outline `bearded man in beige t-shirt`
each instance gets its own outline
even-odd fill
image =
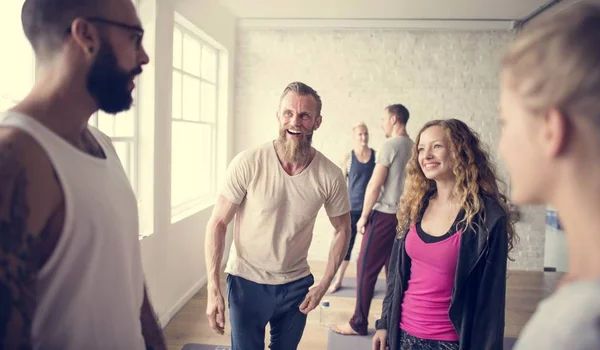
[[[283,92],[277,114],[279,125],[279,138],[252,149],[241,152],[231,162],[207,227],[205,250],[208,273],[208,291],[207,314],[211,328],[220,334],[224,334],[224,299],[220,288],[218,268],[222,259],[227,225],[235,217],[234,238],[226,268],[232,350],[264,350],[265,324],[270,323],[271,340],[270,349],[296,350],[305,328],[307,314],[316,307],[327,290],[347,250],[350,234],[350,207],[346,181],[340,168],[311,146],[312,136],[321,124],[321,99],[315,90],[300,81],[288,85]],[[326,271],[319,284],[309,289],[315,282],[306,259],[311,244],[316,216],[323,205],[335,230]]]

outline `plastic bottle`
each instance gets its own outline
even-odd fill
[[[328,326],[328,316],[329,308],[330,304],[328,300],[325,300],[321,302],[320,309],[320,325],[323,326]]]

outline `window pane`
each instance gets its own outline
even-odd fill
[[[115,137],[114,131],[115,123],[115,116],[110,114],[107,114],[99,110],[98,115],[98,129],[110,137]]]
[[[135,178],[135,164],[134,160],[135,158],[133,141],[112,141],[120,161],[134,191],[137,191],[134,180]]]
[[[172,118],[177,119],[182,119],[182,78],[181,73],[177,72],[178,71],[173,71],[172,94]]]
[[[202,76],[203,78],[212,82],[216,82],[217,72],[217,52],[211,48],[203,44],[202,49]]]
[[[192,37],[184,33],[183,40],[183,70],[193,75],[200,76],[200,63],[201,47],[199,42]]]
[[[115,127],[115,137],[134,137],[135,129],[135,111],[133,107],[126,111],[118,114],[114,117]]]
[[[189,123],[177,121],[173,121],[172,128],[172,207],[176,207],[190,202],[210,194],[212,186],[212,178],[211,174],[213,167],[212,153],[214,152],[212,138],[212,127],[209,125]]]
[[[128,176],[129,176],[129,159],[127,150],[130,142],[126,141],[113,141],[113,144],[121,162]]]
[[[208,122],[216,122],[216,89],[215,85],[206,82],[202,82],[201,108],[202,114],[202,120]]]
[[[182,32],[178,29],[180,28],[175,27],[174,29],[173,38],[173,65],[175,68],[182,69]]]
[[[0,35],[0,46],[10,51],[6,51],[2,56],[0,67],[0,97],[2,110],[9,108],[24,98],[34,84],[35,64],[35,60],[33,51],[23,32],[21,24],[21,13],[22,1],[2,1],[0,7],[0,23],[2,23],[3,35]]]
[[[200,121],[200,81],[199,79],[183,75],[183,118],[187,120],[194,121]]]

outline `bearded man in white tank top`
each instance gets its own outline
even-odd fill
[[[25,0],[22,15],[24,32],[34,48],[38,65],[36,84],[23,101],[0,117],[0,349],[166,349],[164,338],[147,296],[138,240],[138,219],[136,199],[110,139],[88,124],[89,117],[99,109],[107,113],[116,113],[129,109],[132,102],[133,79],[150,60],[141,44],[143,30],[131,0]]]

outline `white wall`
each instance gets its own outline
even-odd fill
[[[337,163],[352,146],[351,125],[361,120],[366,122],[370,129],[372,147],[378,148],[384,137],[379,123],[385,106],[392,103],[404,103],[412,113],[407,129],[413,138],[421,126],[430,119],[455,117],[463,120],[480,133],[482,140],[492,148],[492,156],[498,156],[495,149],[498,139],[497,106],[499,94],[499,60],[511,33],[505,32],[377,30],[290,29],[282,30],[241,27],[238,31],[235,124],[236,152],[275,138],[277,134],[275,115],[281,90],[291,81],[300,80],[314,87],[323,99],[323,124],[314,136],[314,146]],[[542,270],[544,251],[544,208],[526,208],[523,213],[523,221],[517,225],[521,243],[513,254],[517,260],[509,266],[514,269]],[[315,260],[327,260],[332,230],[325,216],[322,212],[317,221],[309,258]],[[360,235],[354,249],[356,259],[360,245]],[[500,173],[506,180],[506,170],[499,164]]]
[[[145,24],[149,31],[150,36],[155,36],[156,42],[147,44],[152,61],[144,73],[144,79],[153,79],[155,90],[143,92],[142,98],[155,95],[154,113],[156,117],[154,128],[154,143],[150,146],[154,148],[154,233],[141,240],[143,262],[151,299],[163,325],[204,285],[206,278],[204,246],[205,228],[212,206],[171,225],[170,190],[170,150],[171,138],[170,134],[173,28],[175,11],[183,15],[198,27],[224,46],[228,52],[229,75],[224,77],[228,85],[227,96],[229,104],[224,111],[228,119],[219,124],[220,149],[225,151],[226,157],[218,164],[221,172],[232,155],[232,110],[234,98],[233,84],[236,31],[236,18],[215,1],[200,1],[194,0],[178,2],[174,4],[169,0],[144,1],[141,11],[152,12],[154,20],[150,20]]]

